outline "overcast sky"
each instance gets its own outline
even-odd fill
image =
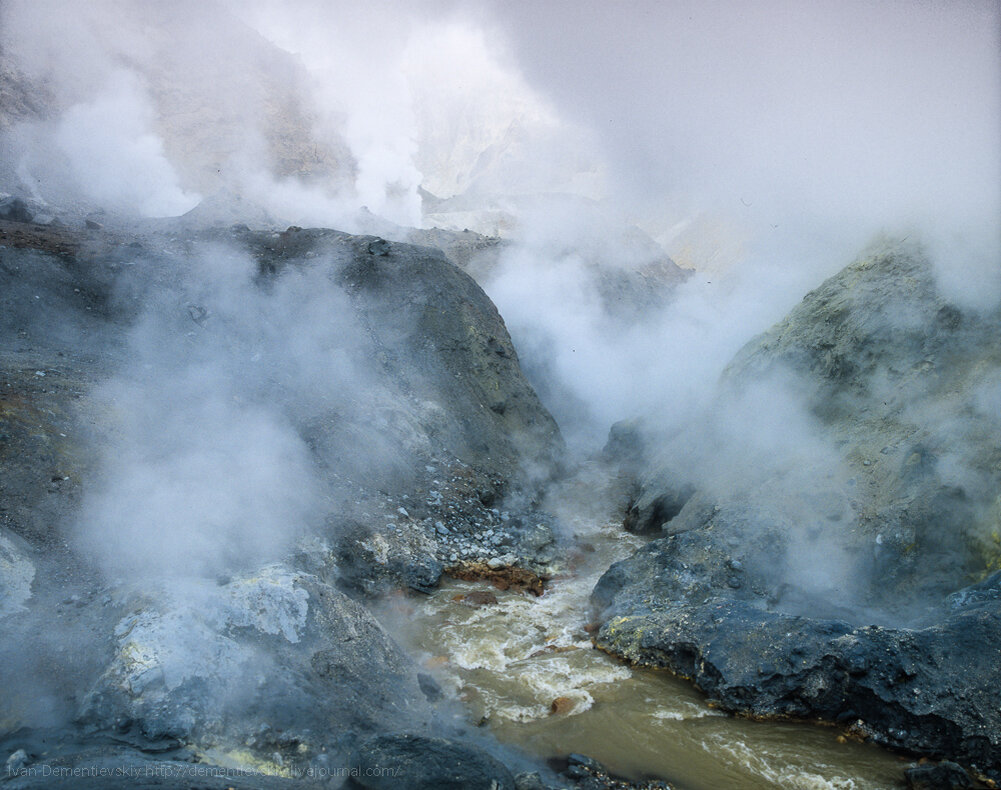
[[[999,191],[1001,180],[1001,4],[995,2],[789,2],[495,2],[492,10],[529,82],[550,97],[566,115],[596,130],[617,173],[632,190],[705,189],[715,199],[750,202],[758,199],[806,201],[819,211],[842,211],[855,204],[868,211],[924,209],[939,200]]]

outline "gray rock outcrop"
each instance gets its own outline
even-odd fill
[[[1001,465],[997,403],[1001,394],[1001,310],[977,311],[952,304],[938,291],[932,266],[919,248],[887,244],[871,251],[811,293],[780,323],[744,348],[726,370],[708,425],[727,441],[709,444],[709,472],[687,476],[679,463],[666,459],[644,478],[629,517],[662,535],[605,574],[592,595],[601,618],[598,647],[642,665],[666,667],[692,680],[725,709],[749,714],[835,721],[895,749],[952,759],[997,777],[1001,768],[1001,724],[994,691],[999,686],[997,570]],[[684,441],[667,446],[673,452],[684,450]],[[747,397],[761,387],[765,396]]]
[[[523,376],[502,319],[478,285],[436,251],[325,230],[172,232],[137,236],[0,222],[0,334],[0,612],[7,635],[0,686],[0,744],[26,756],[12,786],[58,786],[62,778],[93,779],[84,769],[116,763],[156,775],[150,786],[189,786],[194,764],[251,771],[246,786],[273,787],[327,783],[363,737],[406,730],[464,738],[442,713],[443,695],[390,638],[358,598],[392,587],[431,588],[458,551],[468,562],[544,563],[552,560],[552,531],[533,505],[536,487],[556,469],[562,446],[558,429]],[[205,786],[225,785],[226,773],[204,774]]]

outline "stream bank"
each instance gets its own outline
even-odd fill
[[[543,596],[499,590],[481,582],[447,581],[428,597],[396,599],[379,614],[382,621],[396,633],[442,687],[463,701],[469,720],[490,730],[499,740],[544,760],[581,752],[602,762],[612,773],[636,781],[652,778],[665,780],[679,790],[715,790],[726,786],[763,790],[777,786],[807,790],[888,790],[905,787],[903,757],[843,737],[837,728],[778,722],[758,722],[729,715],[707,705],[703,696],[687,682],[668,673],[633,668],[595,648],[588,632],[591,589],[609,564],[632,553],[645,539],[623,532],[619,523],[577,523],[574,572],[550,582]]]

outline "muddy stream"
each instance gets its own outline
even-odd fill
[[[589,547],[571,578],[552,581],[543,597],[493,589],[483,583],[449,581],[424,600],[408,599],[406,617],[394,618],[394,629],[442,685],[466,704],[471,720],[491,729],[498,739],[544,759],[579,751],[599,760],[616,774],[633,779],[660,777],[681,790],[704,790],[769,788],[859,790],[903,787],[904,760],[879,748],[844,739],[837,728],[805,724],[749,721],[713,710],[690,684],[665,672],[635,669],[593,648],[585,628],[590,611],[588,599],[595,583],[610,564],[629,555],[643,540],[623,532],[616,523],[576,530],[578,539]]]

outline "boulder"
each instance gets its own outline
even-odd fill
[[[975,786],[966,771],[954,762],[944,761],[936,764],[924,764],[908,768],[905,774],[909,790],[961,790]]]
[[[949,302],[938,289],[932,265],[919,247],[902,244],[879,245],[812,292],[783,321],[744,348],[726,370],[712,412],[698,429],[717,439],[703,469],[689,478],[696,490],[678,498],[688,479],[679,476],[691,434],[665,446],[643,481],[628,518],[659,531],[660,537],[603,575],[591,598],[601,617],[597,646],[640,665],[664,667],[691,679],[724,709],[748,714],[833,721],[887,746],[962,763],[997,777],[1001,771],[1001,717],[996,704],[1000,574],[998,546],[1001,458],[997,441],[1001,384],[1001,309],[971,310]]]
[[[595,638],[596,646],[640,666],[665,668],[691,680],[723,709],[753,716],[827,720],[848,728],[859,736],[909,752],[954,759],[996,777],[1001,771],[1001,721],[994,701],[1001,674],[996,658],[1001,650],[1001,604],[995,599],[958,605],[932,626],[916,629],[859,624],[832,616],[798,616],[776,611],[757,580],[720,562],[699,562],[710,539],[700,530],[652,542],[633,557],[612,566],[596,587],[592,601],[601,610],[603,623]],[[992,587],[1001,586],[1001,574],[994,574]]]
[[[440,733],[441,690],[408,659],[362,604],[344,594],[436,585],[456,536],[514,561],[553,555],[552,533],[535,514],[535,491],[554,471],[563,448],[558,429],[523,376],[502,319],[479,287],[435,250],[324,230],[251,231],[245,227],[188,232],[167,222],[168,234],[127,235],[99,228],[19,229],[5,222],[0,269],[0,617],[19,623],[0,660],[21,682],[0,685],[0,743],[36,762],[75,768],[117,759],[126,745],[146,755],[135,760],[161,774],[153,786],[186,786],[174,763],[255,770],[250,786],[283,786],[294,770],[342,768],[361,738],[395,730]],[[18,775],[19,786],[55,786],[62,777],[49,771],[46,781]],[[183,506],[171,507],[170,486],[182,481]],[[519,511],[531,513],[531,530],[504,524],[517,525]],[[222,398],[203,383],[227,381]],[[198,422],[214,401],[225,408]],[[228,427],[225,414],[249,416]],[[227,786],[216,774],[203,784]],[[467,748],[453,731],[453,749]]]
[[[857,546],[876,553],[871,576],[873,597],[936,596],[965,585],[989,569],[1001,568],[1001,548],[997,536],[1001,520],[1001,448],[992,438],[1001,426],[1001,350],[995,340],[1001,333],[1001,306],[976,310],[951,302],[938,286],[934,268],[923,248],[915,244],[886,242],[877,245],[811,293],[783,321],[742,349],[725,373],[725,386],[737,388],[784,370],[803,385],[807,408],[820,424],[824,442],[836,448],[847,479],[836,494],[849,509],[840,527],[858,532]]]
[[[24,199],[3,194],[0,198],[0,219],[14,222],[29,223],[33,221],[35,214]]]
[[[321,754],[342,759],[360,734],[403,725],[429,726],[433,714],[419,682],[416,668],[366,609],[316,578],[277,564],[221,584],[191,580],[154,598],[139,599],[114,629],[115,649],[110,663],[82,704],[81,719],[99,731],[132,731],[145,744],[171,740],[222,749],[244,748],[269,758],[274,751],[305,763]]]
[[[351,760],[349,786],[371,790],[514,790],[514,778],[505,766],[480,748],[455,740],[410,734],[387,734],[377,736],[361,744]]]
[[[19,547],[18,542],[13,536],[4,535],[0,530],[0,620],[23,611],[28,600],[32,594],[32,586],[36,571],[32,562],[23,552],[23,547]]]

